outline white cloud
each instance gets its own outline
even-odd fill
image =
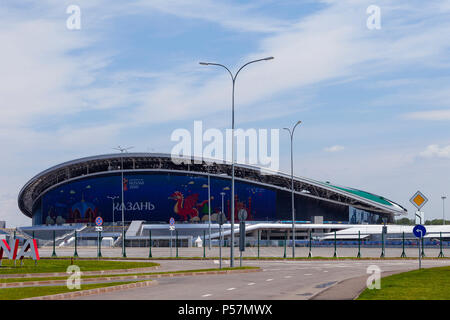
[[[404,117],[408,119],[423,120],[441,121],[445,121],[450,120],[450,110],[431,110],[429,111],[425,111],[413,112],[405,114]]]
[[[275,56],[274,60],[247,67],[240,75],[237,83],[236,100],[239,110],[258,104],[262,104],[274,97],[328,82],[374,76],[426,61],[432,61],[435,66],[448,61],[445,51],[449,46],[443,36],[450,27],[448,22],[434,24],[431,18],[428,23],[414,21],[421,15],[423,21],[428,16],[432,16],[436,9],[433,5],[419,9],[405,4],[400,7],[393,7],[387,2],[383,2],[383,27],[379,33],[369,31],[365,26],[365,9],[371,1],[330,1],[326,8],[294,23],[283,31],[267,35],[260,42],[260,49],[242,59],[240,63],[256,58]],[[169,82],[166,78],[150,88],[142,95],[141,104],[137,109],[135,122],[147,121],[152,122],[166,122],[179,119],[188,119],[194,115],[200,114],[204,117],[229,107],[230,89],[230,80],[225,71],[214,67],[192,66],[189,73],[179,76],[175,69],[173,78]],[[431,99],[442,101],[446,99],[445,90]],[[273,109],[273,114],[277,115],[277,110]],[[399,96],[406,96],[403,91]],[[408,21],[408,17],[415,18]]]
[[[339,145],[335,145],[333,146],[324,148],[324,151],[329,152],[337,152],[341,151],[345,149],[343,146]]]
[[[427,147],[424,151],[420,153],[420,156],[427,158],[450,158],[450,145],[441,147],[437,144],[433,144],[428,146]]]
[[[414,217],[415,208],[408,202],[412,195],[418,190],[422,191],[430,200],[425,209],[427,219],[439,218],[442,214],[442,194],[448,193],[450,185],[447,174],[443,174],[450,171],[450,161],[422,161],[417,158],[417,151],[415,146],[408,147],[402,146],[388,146],[375,148],[371,146],[356,146],[347,152],[337,153],[330,162],[329,157],[321,157],[316,154],[309,154],[305,155],[301,153],[301,161],[295,161],[295,172],[301,175],[316,179],[320,181],[330,181],[335,184],[356,188],[378,194],[396,202],[408,209],[410,218]]]
[[[242,2],[226,3],[210,0],[192,0],[188,1],[182,0],[155,0],[149,1],[143,0],[134,4],[134,7],[139,9],[137,12],[147,9],[157,10],[164,13],[178,16],[179,17],[204,20],[217,23],[227,28],[231,28],[236,31],[265,32],[278,32],[288,27],[288,22],[279,20],[266,16],[254,14],[252,9],[255,9],[255,5],[243,5]]]

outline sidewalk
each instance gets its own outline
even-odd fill
[[[370,274],[362,276],[343,280],[333,286],[326,289],[311,298],[310,300],[353,300],[357,298],[367,287],[366,282]],[[382,278],[388,276],[399,273],[405,272],[410,270],[398,270],[394,271],[390,271],[381,273]]]

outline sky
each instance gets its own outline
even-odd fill
[[[223,69],[198,65],[200,60],[226,64],[234,72],[248,60],[274,56],[273,60],[252,65],[243,70],[236,82],[235,113],[236,128],[265,129],[291,127],[299,120],[303,122],[294,133],[294,171],[296,175],[356,188],[382,195],[406,207],[410,219],[415,211],[408,199],[419,189],[430,199],[423,209],[426,219],[442,218],[442,195],[450,195],[450,1],[382,0],[265,0],[251,1],[185,0],[117,1],[93,0],[65,1],[61,0],[11,1],[0,2],[0,113],[0,143],[2,154],[0,161],[0,220],[6,220],[9,227],[31,225],[31,220],[19,212],[16,198],[23,185],[36,174],[61,162],[92,155],[112,153],[117,145],[133,146],[133,152],[170,152],[175,143],[170,140],[171,133],[178,128],[193,129],[194,120],[202,120],[204,128],[226,129],[231,127],[231,80]],[[287,133],[280,130],[280,171],[290,172],[290,141]],[[72,4],[80,7],[80,29],[69,29],[66,24],[73,12],[67,10]],[[372,5],[379,7],[380,28],[368,28],[367,23],[372,14],[367,9]]]

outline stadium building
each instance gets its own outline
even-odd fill
[[[122,209],[130,237],[145,236],[145,230],[165,229],[171,216],[175,219],[181,232],[194,237],[211,222],[218,228],[216,221],[218,213],[223,211],[229,221],[231,217],[231,164],[191,158],[178,158],[184,163],[174,162],[169,154],[123,153],[88,157],[59,164],[36,175],[23,187],[18,196],[18,204],[22,213],[31,218],[34,230],[45,227],[65,228],[93,225],[96,217],[102,217],[105,225],[122,225]],[[296,220],[301,238],[301,225],[321,225],[324,230],[338,229],[335,225],[374,224],[394,221],[394,216],[406,214],[406,209],[396,203],[381,196],[355,189],[299,177],[294,178]],[[247,223],[270,229],[277,224],[286,227],[292,222],[291,203],[291,176],[283,173],[271,173],[256,167],[237,164],[235,168],[235,221],[239,222],[237,213],[242,209],[247,210]],[[121,198],[123,185],[123,209]]]

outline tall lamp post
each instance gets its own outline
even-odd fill
[[[113,231],[115,230],[114,225],[115,225],[115,221],[114,218],[115,220],[114,203],[115,205],[114,200],[120,197],[118,196],[107,196],[107,198],[112,200],[112,210],[113,226]]]
[[[292,257],[295,258],[295,217],[294,196],[294,188],[293,167],[293,138],[296,127],[301,123],[301,121],[297,121],[297,123],[293,126],[292,130],[288,128],[282,128],[288,131],[290,136],[291,150],[291,199],[292,219]]]
[[[209,237],[209,250],[211,250],[211,206],[210,183],[210,174],[208,171],[208,186],[207,184],[208,192],[208,219]]]
[[[444,204],[446,197],[447,196],[442,196],[441,199],[442,197],[443,205],[443,225],[445,225],[445,208]]]
[[[125,236],[124,217],[124,178],[123,157],[123,153],[132,148],[134,147],[125,148],[121,148],[123,147],[119,146],[116,148],[112,148],[121,152],[121,201],[122,221],[122,256],[126,258],[125,243]]]
[[[235,207],[234,176],[234,117],[234,100],[235,85],[236,79],[240,71],[245,67],[250,64],[262,61],[266,61],[274,59],[273,57],[266,57],[268,58],[259,59],[248,62],[239,68],[237,72],[233,76],[233,73],[225,66],[221,64],[215,63],[204,62],[200,62],[200,65],[210,66],[210,65],[214,66],[218,66],[226,69],[230,76],[232,81],[232,135],[231,133],[232,139],[232,179],[231,202],[231,235],[230,258],[230,267],[234,267],[234,223]]]

